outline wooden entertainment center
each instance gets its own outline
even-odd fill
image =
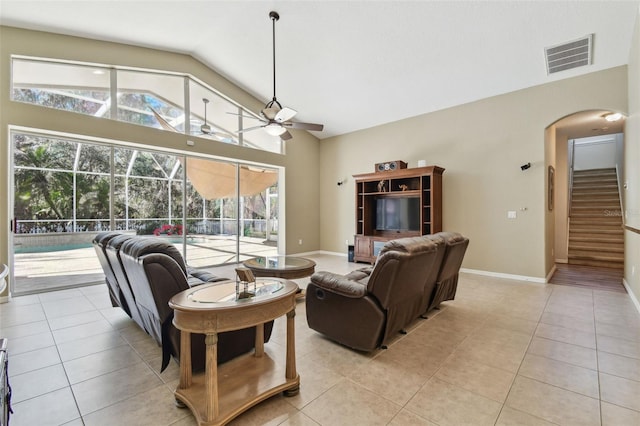
[[[354,261],[361,262],[374,263],[379,251],[386,241],[398,238],[431,234],[442,231],[442,175],[445,169],[438,166],[421,167],[379,171],[374,173],[353,175],[356,187],[356,234],[354,238]],[[393,216],[399,209],[402,213],[400,219]]]

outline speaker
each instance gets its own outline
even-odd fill
[[[406,169],[407,167],[407,163],[403,161],[397,160],[395,161],[390,161],[382,163],[377,163],[375,166],[375,171],[378,172],[393,171],[399,169]]]

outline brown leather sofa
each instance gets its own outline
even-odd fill
[[[428,273],[437,257],[438,245],[434,242],[421,237],[412,237],[387,242],[380,252],[375,265],[368,276],[362,271],[354,275],[344,276],[325,271],[316,273],[312,276],[306,292],[306,313],[309,327],[344,345],[363,351],[371,351],[386,343],[398,332],[415,319],[421,302]]]
[[[111,272],[104,271],[110,293],[117,293],[114,288],[121,292],[123,300],[129,308],[129,314],[136,323],[155,339],[162,348],[163,356],[161,371],[165,369],[172,356],[179,361],[180,341],[180,331],[172,324],[173,310],[167,305],[172,296],[195,285],[228,280],[204,271],[188,268],[178,250],[172,245],[158,238],[136,236],[122,234],[114,236],[96,236],[95,241],[97,253],[106,240],[106,262],[101,261],[102,267],[111,266]],[[218,363],[222,363],[253,349],[255,345],[255,327],[218,334]],[[205,353],[204,334],[191,334],[192,369],[197,372],[205,368]],[[273,323],[265,324],[265,342],[269,341]]]
[[[444,232],[432,235],[399,239],[387,242],[380,252],[374,266],[360,269],[344,276],[327,272],[318,272],[312,276],[306,292],[306,312],[309,327],[346,346],[363,351],[370,351],[385,345],[393,337],[429,309],[438,306],[441,302],[455,297],[460,266],[469,240],[457,233]]]

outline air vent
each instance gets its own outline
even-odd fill
[[[592,53],[593,33],[586,37],[559,45],[545,48],[546,61],[548,74],[552,74],[557,72],[592,64]]]

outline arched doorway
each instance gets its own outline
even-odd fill
[[[553,224],[551,233],[553,241],[550,245],[550,261],[553,266],[549,275],[551,283],[603,288],[624,291],[622,284],[624,251],[624,237],[622,229],[623,141],[625,116],[610,117],[617,112],[606,110],[590,110],[575,113],[560,119],[547,128],[548,170],[547,178],[548,218]]]

